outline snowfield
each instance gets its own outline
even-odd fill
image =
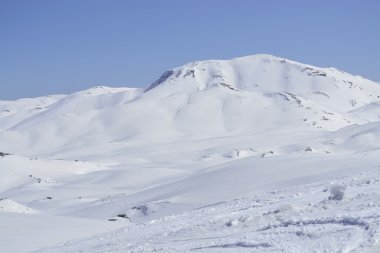
[[[254,196],[215,203],[186,211],[178,215],[165,216],[142,223],[136,224],[132,223],[121,229],[85,240],[67,242],[56,247],[38,252],[184,252],[192,251],[205,252],[219,252],[224,251],[237,252],[362,252],[370,249],[374,251],[380,250],[379,246],[372,247],[379,243],[380,233],[380,185],[379,168],[356,175],[349,174],[331,181],[323,181],[316,183],[267,192],[261,192]],[[342,186],[346,187],[343,200],[334,199],[335,194],[329,191],[336,186]]]
[[[167,71],[147,89],[98,87],[68,95],[59,95],[0,102],[0,252],[258,252],[380,252],[380,123],[379,118],[380,84],[333,68],[320,68],[268,55],[255,55],[227,60],[214,60],[190,63]]]

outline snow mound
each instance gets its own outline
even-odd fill
[[[351,111],[349,112],[352,114],[356,116],[364,119],[370,122],[377,121],[379,121],[380,119],[380,102],[378,101],[376,102],[374,102],[370,103],[358,108]]]
[[[351,127],[344,128],[331,135],[333,145],[341,149],[346,150],[355,150],[361,152],[372,150],[376,150],[380,148],[380,122],[374,122],[366,124],[357,126],[358,125],[349,126]]]
[[[0,212],[14,213],[27,214],[34,214],[38,213],[38,211],[21,204],[11,199],[0,199]]]

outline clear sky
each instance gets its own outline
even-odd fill
[[[224,59],[253,54],[266,53],[318,66],[333,66],[354,74],[358,74],[376,81],[380,81],[380,0],[374,0],[235,0],[73,0],[0,0],[0,99],[11,99],[44,95],[68,93],[98,85],[140,87],[146,87],[156,79],[167,69],[185,64],[190,61],[208,59]]]

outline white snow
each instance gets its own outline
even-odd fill
[[[268,192],[261,192],[254,196],[227,201],[215,202],[206,206],[189,210],[177,215],[167,216],[137,224],[129,224],[124,228],[84,240],[70,242],[60,246],[43,250],[38,252],[188,252],[192,251],[199,252],[365,252],[370,249],[374,250],[373,245],[379,249],[380,204],[379,169],[356,175],[352,174],[330,181],[325,181]],[[328,189],[331,183],[345,184],[347,188],[347,197],[341,200],[330,199]]]
[[[166,72],[147,89],[98,87],[71,94],[0,102],[0,248],[8,252],[188,252],[377,252],[380,248],[380,197],[380,127],[378,108],[380,101],[380,87],[378,83],[331,68],[320,68],[268,55],[256,55],[226,60],[214,60],[190,63]]]
[[[0,212],[17,213],[21,213],[30,214],[37,213],[37,211],[33,209],[27,207],[13,200],[9,199],[0,199]]]

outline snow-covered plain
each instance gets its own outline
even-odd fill
[[[0,252],[198,252],[380,252],[380,84],[331,68],[319,68],[268,55],[255,55],[227,60],[193,62],[166,72],[154,83],[145,89],[97,87],[72,94],[0,102]]]

